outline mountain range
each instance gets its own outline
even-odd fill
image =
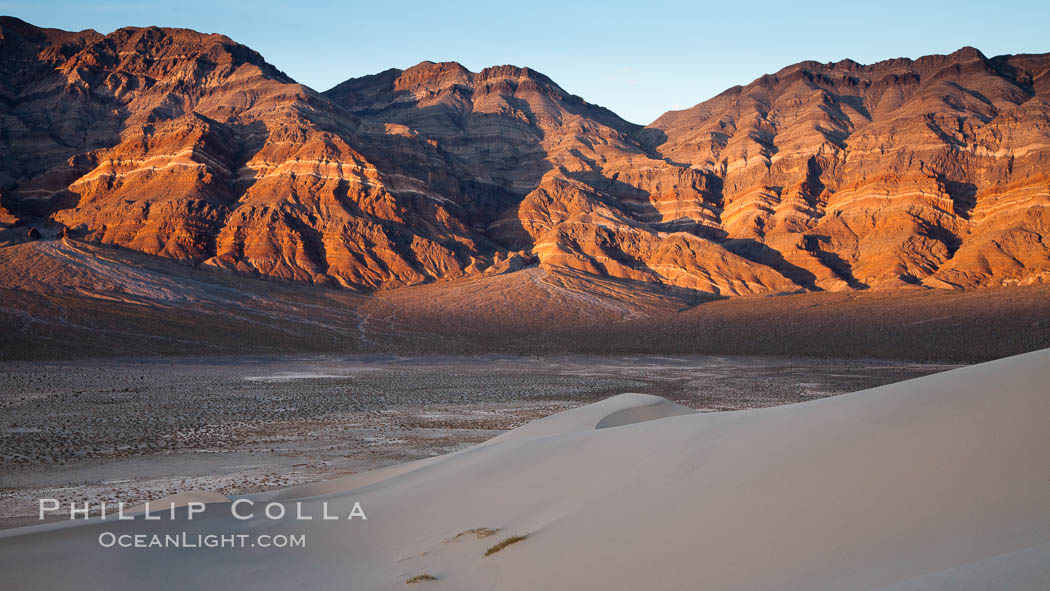
[[[179,29],[125,28],[106,34],[38,28],[10,16],[0,19],[0,245],[55,238],[114,246],[210,269],[368,291],[520,271],[528,267],[714,296],[925,287],[954,289],[1050,283],[1050,54],[987,57],[976,49],[863,65],[850,61],[795,64],[684,110],[668,112],[644,128],[568,92],[538,71],[502,65],[472,72],[457,63],[428,63],[350,79],[322,93],[297,83],[254,51],[224,36]]]

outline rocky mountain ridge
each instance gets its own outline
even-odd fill
[[[1048,282],[1050,269],[1050,55],[986,57],[970,47],[949,55],[872,64],[802,62],[641,127],[565,91],[552,80],[530,69],[503,65],[472,73],[458,63],[427,63],[345,81],[322,94],[296,83],[253,51],[225,37],[175,29],[127,28],[108,34],[41,29],[8,16],[0,20],[0,243],[27,238],[29,225],[81,240],[118,246],[199,266],[269,277],[370,290],[515,271],[531,265],[721,296],[910,286],[965,288]]]

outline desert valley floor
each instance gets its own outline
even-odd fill
[[[868,388],[949,369],[950,365],[861,360],[703,356],[418,356],[375,355],[348,357],[226,357],[203,359],[145,359],[40,363],[12,362],[0,363],[0,405],[5,419],[0,427],[0,527],[36,524],[37,498],[138,503],[194,489],[240,494],[317,481],[459,450],[541,417],[626,392],[654,394],[704,412],[775,406]]]

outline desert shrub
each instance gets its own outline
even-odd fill
[[[485,553],[485,557],[489,556],[503,549],[512,544],[525,540],[528,536],[528,533],[521,535],[516,535],[506,538],[488,549]]]

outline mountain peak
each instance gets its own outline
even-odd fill
[[[456,61],[448,61],[436,62],[428,60],[424,60],[415,65],[403,70],[403,73],[424,76],[430,76],[441,75],[450,73],[459,74],[468,74],[471,72],[464,66]]]
[[[472,75],[469,70],[457,62],[438,62],[424,61],[401,72],[396,81],[396,89],[401,90],[419,87],[434,90],[454,84],[464,84],[469,83]]]
[[[957,59],[964,59],[968,60],[979,59],[986,59],[986,56],[977,48],[970,46],[964,46],[948,56]]]
[[[395,123],[415,127],[423,124],[418,121],[423,107],[435,107],[435,112],[456,113],[452,120],[445,120],[439,125],[446,135],[461,124],[457,119],[475,110],[493,115],[490,111],[534,124],[538,121],[534,115],[542,113],[547,124],[559,124],[569,114],[585,118],[625,133],[633,132],[638,126],[627,122],[612,112],[567,92],[547,76],[531,68],[507,65],[488,66],[475,74],[458,62],[440,62],[424,61],[403,71],[394,69],[373,75],[350,79],[323,93],[352,112],[370,114],[381,119],[380,112],[386,112],[384,123]]]
[[[550,78],[534,69],[505,64],[487,67],[478,72],[473,72],[457,61],[437,62],[426,60],[399,72],[397,87],[402,90],[418,86],[430,89],[435,89],[452,84],[474,85],[499,80],[508,80],[512,81],[529,80],[550,87],[557,92],[565,94]]]

